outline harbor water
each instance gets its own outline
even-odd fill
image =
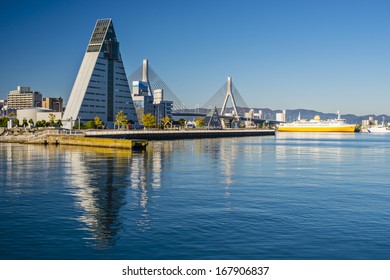
[[[81,259],[265,259],[336,259],[390,259],[390,175],[387,168],[390,162],[390,136],[369,134],[279,133],[275,136],[164,141],[150,141],[146,151],[135,152],[101,148],[8,144],[0,143],[0,259],[16,260]]]

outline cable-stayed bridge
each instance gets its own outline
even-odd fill
[[[188,109],[184,104],[173,92],[155,71],[148,65],[148,61],[144,59],[143,64],[128,77],[129,82],[136,81],[140,81],[147,82],[150,88],[152,94],[155,89],[164,89],[164,100],[173,101],[173,116],[189,116],[198,117],[205,116],[212,110],[216,108],[220,117],[230,122],[245,119],[245,113],[249,113],[250,109],[233,83],[231,77],[229,76],[226,81],[216,92],[202,107],[194,109]],[[264,122],[264,120],[258,119],[252,119],[256,123]]]
[[[250,109],[241,96],[237,89],[232,82],[232,78],[229,76],[227,80],[211,98],[203,105],[202,109],[210,110],[216,108],[220,109],[220,115],[231,115],[235,116],[244,115],[244,113],[249,111]]]

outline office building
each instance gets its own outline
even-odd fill
[[[62,112],[63,106],[63,100],[61,97],[57,98],[53,98],[48,97],[44,98],[43,97],[42,107],[48,109],[52,110],[56,112]]]
[[[155,112],[153,102],[153,96],[150,95],[150,90],[148,82],[140,81],[133,81],[132,84],[132,97],[139,123],[142,124],[142,117],[146,114],[150,113],[151,114],[155,114]]]
[[[111,19],[102,19],[97,21],[71,92],[64,114],[62,122],[67,129],[73,126],[76,119],[80,118],[83,123],[93,119],[96,115],[103,121],[106,126],[110,128],[114,127],[115,117],[119,111],[123,111],[129,121],[133,122],[137,125],[138,121],[130,91],[128,82],[119,48],[119,43],[115,33],[113,24]]]
[[[10,91],[7,98],[8,109],[20,109],[36,107],[41,107],[42,105],[42,96],[40,92],[36,91],[31,91],[30,87],[28,86],[18,86],[16,90]]]

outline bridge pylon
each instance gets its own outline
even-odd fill
[[[234,115],[237,116],[238,116],[238,112],[234,96],[232,90],[232,80],[231,76],[228,76],[227,81],[227,89],[224,101],[222,106],[220,115],[224,115],[229,97],[231,98],[231,102],[233,107]]]
[[[142,82],[143,82],[147,83],[149,92],[149,95],[153,97],[154,93],[153,92],[154,88],[152,88],[150,82],[149,82],[148,59],[143,59],[142,74]]]

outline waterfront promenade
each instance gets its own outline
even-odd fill
[[[92,130],[84,132],[85,137],[119,138],[124,139],[135,139],[158,140],[165,140],[188,139],[211,138],[234,137],[261,136],[270,136],[275,135],[275,131],[272,129],[235,129],[213,130],[202,130],[193,129],[189,130]]]

